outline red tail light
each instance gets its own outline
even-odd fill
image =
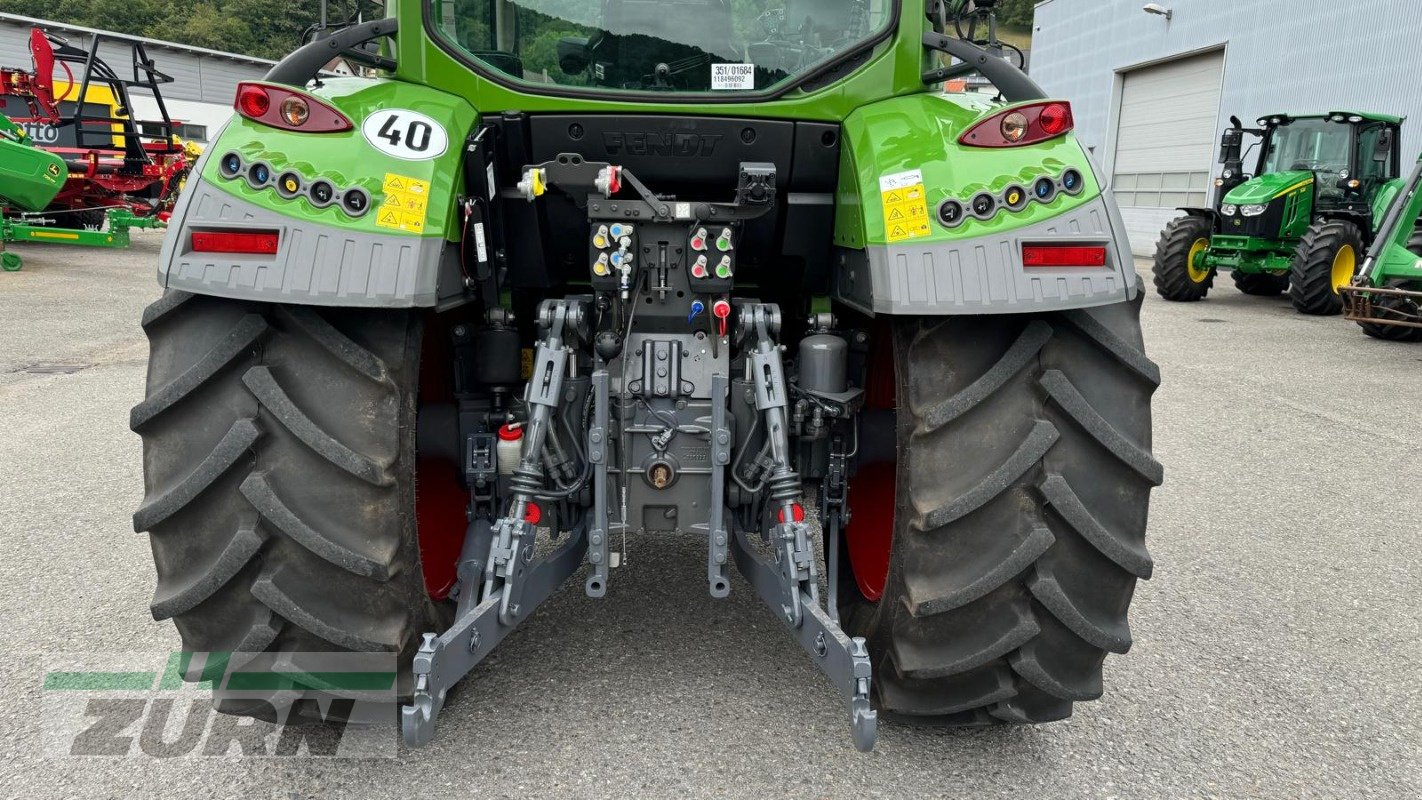
[[[1082,267],[1086,268],[1106,266],[1106,246],[1063,245],[1057,244],[1024,244],[1022,248],[1023,266],[1028,267]]]
[[[191,236],[191,251],[198,252],[261,255],[275,255],[278,250],[279,237],[276,231],[239,232],[235,231],[192,231]]]
[[[1035,144],[1064,135],[1073,129],[1074,121],[1070,104],[1064,101],[1045,101],[1006,109],[971,126],[959,137],[958,142],[966,146],[993,148],[1025,146]]]
[[[310,133],[330,133],[350,130],[354,127],[347,117],[329,105],[309,95],[278,85],[247,82],[238,84],[234,108],[243,116],[254,121],[280,129]]]

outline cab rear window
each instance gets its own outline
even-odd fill
[[[431,0],[431,21],[439,35],[492,73],[524,83],[605,92],[722,94],[770,91],[859,48],[890,25],[894,0]]]

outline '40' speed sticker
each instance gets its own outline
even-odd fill
[[[428,160],[442,155],[448,147],[448,136],[446,131],[430,117],[414,111],[403,109],[382,109],[368,116],[362,124],[362,134],[371,145],[387,155],[406,160]]]

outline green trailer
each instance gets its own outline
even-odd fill
[[[209,146],[177,204],[157,269],[165,293],[142,317],[151,345],[147,394],[129,420],[143,440],[145,497],[132,522],[150,536],[158,584],[151,607],[207,665],[276,658],[290,670],[334,674],[319,653],[384,657],[407,743],[428,743],[449,691],[561,585],[603,599],[630,567],[697,584],[714,599],[742,590],[758,597],[840,694],[858,748],[873,746],[880,713],[915,724],[972,725],[1050,722],[1102,694],[1103,660],[1132,646],[1126,613],[1137,581],[1153,571],[1145,540],[1148,496],[1164,475],[1151,453],[1150,403],[1160,372],[1144,353],[1139,315],[1143,292],[1115,203],[1074,132],[1070,103],[1046,95],[992,42],[992,3],[838,0],[388,0],[387,17],[327,32],[236,92],[236,114]],[[285,722],[353,716],[332,682],[215,688],[219,710]],[[338,52],[378,73],[378,78],[315,78]],[[945,93],[944,83],[976,70],[1002,95]],[[677,536],[704,551],[690,569],[663,556]],[[696,622],[674,635],[703,636]]]
[[[1361,112],[1337,111],[1319,115],[1272,115],[1260,118],[1256,129],[1245,129],[1236,117],[1222,137],[1220,159],[1224,167],[1217,183],[1215,207],[1180,209],[1186,213],[1169,224],[1157,244],[1153,266],[1155,288],[1163,298],[1175,301],[1197,301],[1206,297],[1219,270],[1229,270],[1236,287],[1247,295],[1275,296],[1287,291],[1295,308],[1302,313],[1320,315],[1338,314],[1344,306],[1339,291],[1349,284],[1387,208],[1403,184],[1399,177],[1401,117]],[[1253,175],[1244,172],[1244,136],[1258,137],[1259,152]]]
[[[1368,254],[1351,285],[1342,288],[1345,318],[1357,322],[1368,335],[1380,339],[1411,342],[1422,341],[1422,162],[1419,162],[1403,188],[1395,197],[1380,225]]]

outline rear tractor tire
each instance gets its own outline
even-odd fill
[[[234,654],[368,652],[393,655],[401,698],[411,690],[408,666],[422,631],[441,630],[442,608],[429,598],[421,571],[414,508],[415,393],[423,322],[415,312],[300,307],[242,302],[170,291],[145,311],[142,322],[151,344],[146,399],[131,411],[131,427],[143,437],[145,499],[133,518],[136,531],[148,531],[159,580],[151,609],[156,620],[173,619],[186,652]],[[310,708],[299,706],[287,717],[292,693],[273,692],[267,699],[217,695],[219,711],[299,723]]]
[[[1193,216],[1184,216],[1173,220],[1162,233],[1156,248],[1153,265],[1154,284],[1158,294],[1167,300],[1183,302],[1197,301],[1205,298],[1213,284],[1216,274],[1216,269],[1196,267],[1196,260],[1209,249],[1213,226],[1209,219]]]
[[[1143,353],[1139,315],[1144,286],[1133,302],[1053,314],[903,319],[892,321],[892,358],[874,357],[891,371],[897,435],[897,463],[863,465],[850,482],[851,519],[841,554],[841,613],[849,633],[867,638],[874,663],[877,702],[887,715],[904,721],[943,725],[1047,722],[1071,716],[1074,703],[1101,696],[1103,658],[1132,646],[1126,612],[1137,580],[1151,576],[1153,564],[1144,543],[1149,493],[1163,478],[1162,466],[1152,457],[1150,399],[1159,382],[1159,370]],[[867,407],[888,377],[871,366]]]
[[[1337,221],[1321,221],[1314,224],[1305,234],[1298,245],[1291,266],[1289,295],[1296,310],[1304,314],[1325,316],[1340,314],[1344,308],[1338,289],[1350,284],[1364,253],[1362,234],[1353,223]]]
[[[1289,279],[1287,275],[1275,275],[1267,273],[1246,273],[1234,270],[1231,275],[1236,288],[1244,294],[1255,296],[1278,296],[1287,290],[1289,286]]]

